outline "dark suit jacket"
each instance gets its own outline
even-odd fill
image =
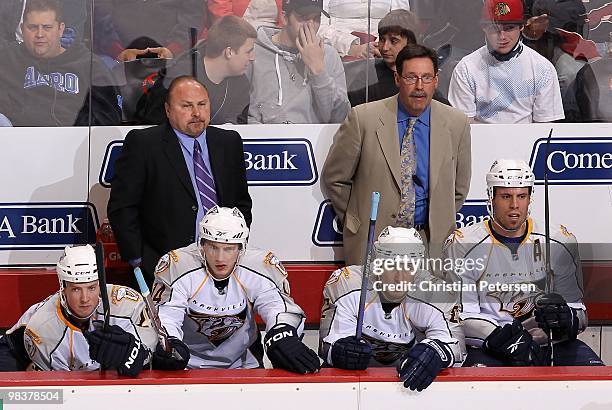
[[[170,125],[166,123],[155,127],[130,131],[125,138],[122,152],[115,162],[115,171],[108,206],[108,216],[123,259],[130,260],[142,257],[142,265],[147,275],[152,275],[159,258],[168,251],[185,246],[195,241],[194,230],[198,204],[179,141]],[[206,131],[208,149],[219,205],[239,208],[249,225],[252,219],[251,212],[252,201],[248,192],[242,140],[237,132],[209,126]]]

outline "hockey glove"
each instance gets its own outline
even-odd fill
[[[139,374],[148,355],[148,351],[144,345],[130,333],[115,325],[111,325],[106,331],[101,327],[91,332],[84,332],[84,335],[88,342],[90,358],[98,362],[104,368],[113,369],[117,369],[119,374],[134,377]]]
[[[153,368],[156,370],[182,370],[186,368],[190,357],[189,347],[179,339],[174,337],[169,337],[167,340],[172,348],[172,352],[166,352],[161,344],[158,343],[157,347],[153,356]],[[182,359],[177,359],[177,355],[173,354],[176,350]]]
[[[515,319],[512,324],[506,324],[504,327],[498,326],[485,340],[482,347],[485,352],[506,362],[512,366],[520,366],[541,365],[539,356],[541,351],[540,347],[534,342],[529,332],[522,327],[521,322]]]
[[[348,370],[365,370],[368,366],[368,364],[372,355],[372,347],[370,343],[362,339],[358,339],[354,336],[348,336],[338,340],[332,345],[331,356],[332,364],[334,367]]]
[[[425,342],[417,343],[414,347],[404,354],[397,366],[399,377],[405,387],[413,390],[422,391],[430,385],[443,368],[449,364],[451,359],[445,345],[436,339]]]
[[[319,358],[316,353],[301,342],[294,327],[286,324],[279,324],[270,329],[264,339],[264,345],[266,349],[267,355],[274,368],[281,368],[290,371],[303,374],[308,373],[315,372],[320,369],[320,363]]]
[[[543,296],[536,301],[535,318],[540,328],[548,335],[552,330],[552,341],[576,340],[578,334],[580,321],[576,310],[567,305],[564,300],[560,295],[552,293]]]

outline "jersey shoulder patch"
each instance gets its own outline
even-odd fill
[[[141,300],[141,296],[138,292],[131,288],[123,286],[117,285],[106,285],[111,288],[109,289],[110,299],[112,305],[118,305],[130,301],[136,303]]]
[[[26,327],[25,331],[23,336],[24,346],[30,358],[34,357],[42,342],[42,340],[38,334],[32,329]]]
[[[330,299],[332,303],[345,294],[357,289],[361,289],[361,280],[362,276],[360,267],[356,266],[347,266],[339,269],[333,272],[325,285],[324,292],[326,298]]]
[[[289,282],[287,281],[288,273],[281,261],[272,251],[255,248],[248,248],[238,263],[248,271],[255,272],[268,278],[274,282],[278,288],[283,290],[285,293],[290,294]]]
[[[203,267],[202,258],[198,249],[198,245],[195,243],[188,246],[171,251],[161,257],[155,269],[155,276],[168,285],[172,285],[177,280],[186,273]]]

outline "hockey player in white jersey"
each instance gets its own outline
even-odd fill
[[[321,367],[317,354],[300,341],[305,317],[303,311],[290,297],[286,271],[272,253],[246,249],[249,231],[240,210],[214,206],[209,210],[199,224],[199,238],[197,243],[170,252],[161,258],[156,269],[153,296],[157,304],[160,319],[169,336],[169,341],[186,360],[179,361],[159,349],[155,354],[155,366],[169,369],[196,368],[263,368],[263,350],[255,318],[256,312],[266,324],[265,350],[273,366],[299,373],[315,372]]]
[[[151,326],[142,296],[131,288],[107,284],[110,306],[109,328],[105,331],[102,326],[104,314],[101,301],[95,253],[90,245],[66,247],[57,265],[60,290],[43,301],[30,307],[0,341],[0,370],[9,371],[25,370],[31,364],[34,370],[98,370],[101,365],[107,370],[116,369],[120,375],[136,376],[149,360],[158,340],[155,332]]]
[[[586,307],[582,302],[581,264],[575,237],[562,225],[550,225],[550,255],[546,255],[545,227],[530,217],[530,209],[533,198],[534,174],[524,161],[502,159],[494,162],[486,177],[488,200],[487,207],[490,218],[482,222],[456,230],[449,238],[444,247],[444,256],[455,262],[454,269],[446,272],[461,284],[461,316],[468,346],[468,356],[465,365],[512,366],[549,365],[548,335],[552,334],[554,365],[602,365],[602,361],[589,347],[575,338],[587,327]],[[545,265],[548,256],[554,273],[551,291],[563,297],[556,304],[542,304],[547,277]]]
[[[320,332],[320,355],[330,366],[350,370],[363,370],[370,366],[396,366],[401,380],[406,388],[421,391],[429,385],[443,368],[461,365],[464,359],[465,345],[457,314],[456,295],[446,292],[429,291],[429,284],[443,282],[421,268],[424,260],[425,248],[419,233],[414,229],[385,227],[374,244],[374,261],[372,265],[364,314],[362,340],[357,339],[355,335],[362,278],[362,267],[353,265],[335,271],[325,285]],[[410,263],[400,269],[392,268],[382,269],[385,260],[399,260],[403,258]]]

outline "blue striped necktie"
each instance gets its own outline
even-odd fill
[[[218,201],[215,189],[214,179],[213,178],[206,168],[203,160],[201,148],[197,138],[194,142],[193,156],[194,166],[194,173],[196,184],[202,205],[204,209],[204,212],[216,205]]]

